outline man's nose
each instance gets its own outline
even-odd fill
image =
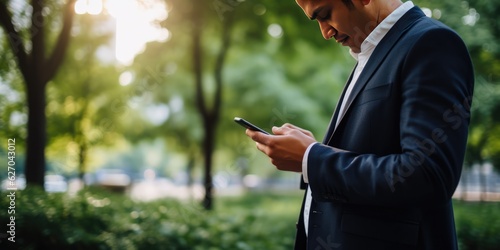
[[[332,38],[335,34],[336,32],[334,28],[326,22],[318,21],[322,35],[323,35],[324,39],[328,40]]]

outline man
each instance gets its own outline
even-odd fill
[[[296,0],[308,18],[318,21],[323,36],[350,48],[350,52],[358,62],[346,85],[322,143],[318,143],[310,132],[290,124],[272,128],[274,136],[248,130],[246,134],[256,142],[257,148],[269,156],[272,162],[279,170],[300,172],[308,185],[297,226],[295,249],[384,249],[458,249],[451,198],[459,181],[466,143],[473,90],[473,70],[468,52],[463,42],[456,33],[441,23],[425,16],[422,11],[410,1],[403,3],[398,0]]]

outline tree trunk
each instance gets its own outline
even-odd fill
[[[221,45],[219,52],[215,61],[214,76],[216,85],[213,100],[213,104],[209,108],[205,99],[203,85],[203,61],[201,41],[201,35],[203,23],[203,12],[199,11],[197,7],[192,14],[193,60],[193,71],[195,76],[196,96],[196,106],[201,116],[204,128],[205,135],[203,143],[203,151],[205,168],[204,171],[204,179],[205,195],[202,203],[205,209],[210,210],[213,208],[213,190],[212,175],[213,153],[215,149],[216,132],[218,120],[219,120],[222,100],[222,88],[223,84],[222,73],[227,52],[230,46],[230,28],[232,24],[232,19],[226,19],[222,22]]]
[[[487,187],[488,185],[486,175],[484,172],[485,164],[483,163],[479,166],[480,170],[479,176],[480,182],[480,201],[486,201],[487,199]]]
[[[193,183],[193,172],[195,164],[195,154],[193,153],[189,153],[188,158],[188,162],[186,167],[187,177],[187,187],[189,188],[190,192],[190,198],[196,197],[194,196]]]
[[[79,145],[78,164],[78,174],[81,182],[85,187],[84,176],[87,171],[86,161],[87,159],[87,154],[89,146],[89,141],[87,140],[85,128],[83,122],[85,116],[89,107],[90,86],[92,83],[91,75],[91,71],[87,68],[86,70],[87,76],[86,80],[85,80],[81,90],[83,102],[83,106],[75,122],[75,130],[74,141]],[[92,65],[92,61],[90,57],[86,61],[86,65]]]
[[[467,192],[468,184],[467,186],[468,177],[468,173],[467,169],[465,169],[463,170],[462,179],[462,191],[460,199],[464,201],[467,199]]]
[[[203,87],[203,75],[201,39],[201,34],[202,30],[201,27],[202,13],[194,11],[192,13],[192,34],[193,40],[192,49],[193,71],[195,79],[195,98],[196,106],[201,117],[205,132],[202,151],[204,159],[204,181],[205,193],[202,205],[207,210],[212,210],[212,188],[213,190],[211,173],[212,167],[212,152],[210,131],[211,127],[208,121],[209,113],[210,113],[205,102]]]
[[[43,188],[44,184],[45,164],[46,126],[45,105],[46,107],[45,92],[45,84],[34,79],[33,81],[26,85],[28,110],[28,125],[27,123],[28,130],[26,154],[25,172],[26,182],[28,186],[38,186]]]
[[[86,172],[86,163],[87,149],[87,145],[85,142],[81,142],[79,145],[78,164],[78,175],[80,180],[83,185],[85,185],[84,178],[84,176]]]
[[[46,118],[45,110],[46,104],[45,86],[54,77],[63,61],[69,42],[74,13],[74,0],[68,0],[64,8],[62,28],[56,40],[56,44],[52,52],[48,57],[46,52],[45,33],[47,24],[43,12],[45,5],[45,0],[34,0],[30,2],[32,6],[31,25],[29,31],[31,42],[31,49],[29,55],[24,44],[24,39],[21,35],[19,27],[15,27],[11,12],[7,8],[7,3],[0,4],[0,25],[8,35],[7,40],[16,59],[18,67],[25,81],[25,87],[28,110],[28,117],[27,132],[25,174],[27,186],[35,186],[44,187],[44,178],[45,172]]]
[[[204,208],[208,210],[213,209],[213,191],[212,170],[212,166],[213,160],[212,162],[215,140],[214,136],[215,132],[214,129],[215,121],[211,119],[207,118],[205,122],[205,139],[203,144],[204,162],[205,167],[204,172],[204,179],[205,195],[202,203]]]

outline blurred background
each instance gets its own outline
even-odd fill
[[[30,249],[49,247],[84,249],[95,247],[102,249],[290,249],[293,245],[295,226],[303,193],[298,189],[300,175],[277,171],[244,133],[244,129],[232,121],[235,116],[242,117],[267,130],[287,122],[311,130],[318,140],[322,138],[345,82],[355,63],[347,49],[322,38],[317,23],[308,19],[294,1],[234,0],[65,0],[43,1],[6,0],[0,2],[0,148],[2,190],[7,194],[16,189],[16,243],[9,242],[0,228],[0,245]],[[479,0],[463,1],[446,0],[440,1],[414,0],[428,16],[439,20],[456,30],[465,40],[475,64],[476,82],[467,152],[462,178],[454,197],[460,249],[500,249],[500,82],[500,2]],[[10,200],[4,196],[0,202],[2,211],[1,224],[10,222],[7,213]]]

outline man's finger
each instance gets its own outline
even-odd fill
[[[256,146],[258,150],[264,153],[265,153],[265,149],[267,148],[266,146],[258,142],[256,142]]]
[[[289,123],[285,123],[282,127],[283,128],[285,127],[290,129],[291,130],[297,130],[306,135],[314,138],[314,135],[309,131],[300,127],[294,125]]]
[[[283,135],[290,131],[292,128],[293,130],[293,128],[286,126],[286,124],[283,126],[279,127],[273,126],[272,129],[273,134],[278,135]]]
[[[267,145],[269,135],[264,134],[260,132],[255,131],[248,129],[246,131],[247,136],[248,136],[253,140],[256,142],[266,145]]]

